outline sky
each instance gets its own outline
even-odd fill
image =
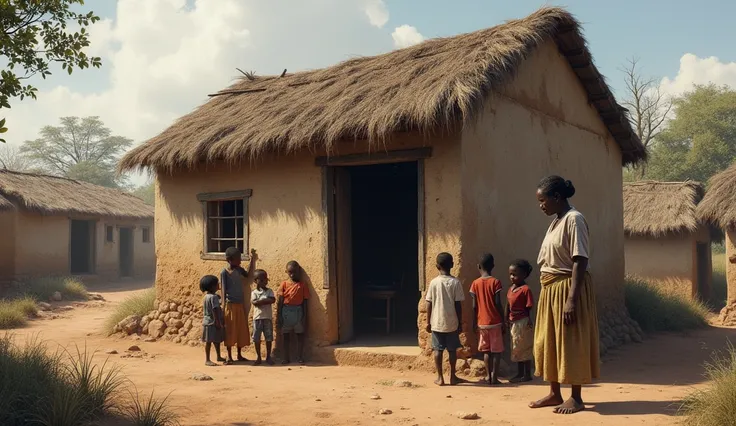
[[[493,26],[510,19],[521,18],[546,5],[565,7],[580,20],[597,66],[620,99],[624,94],[621,68],[631,57],[637,57],[644,74],[656,78],[665,92],[675,95],[685,92],[695,84],[717,83],[736,87],[736,52],[731,41],[736,40],[736,27],[732,20],[736,12],[735,1],[633,0],[568,0],[562,4],[530,0],[150,0],[88,0],[82,10],[92,10],[103,19],[90,28],[90,54],[102,57],[103,68],[78,71],[69,76],[59,70],[46,80],[32,81],[39,88],[38,100],[11,101],[12,109],[0,111],[7,121],[6,141],[15,145],[36,137],[44,125],[57,125],[60,116],[99,116],[114,134],[133,139],[136,145],[159,133],[175,120],[205,102],[208,94],[229,86],[239,74],[235,67],[265,75],[324,67],[353,57],[372,55],[415,44],[429,38],[450,36]],[[133,182],[142,183],[144,178],[136,175]]]

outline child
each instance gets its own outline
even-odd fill
[[[495,265],[493,256],[488,252],[480,257],[478,268],[481,276],[471,284],[470,293],[473,298],[474,318],[474,329],[478,331],[479,336],[478,351],[483,353],[486,369],[489,374],[487,380],[490,385],[502,384],[498,379],[500,360],[504,351],[503,332],[504,325],[501,298],[502,283],[490,275]]]
[[[450,385],[455,385],[461,382],[456,375],[456,352],[460,345],[459,334],[462,328],[461,322],[462,316],[462,302],[465,298],[460,281],[450,273],[454,263],[452,255],[443,252],[436,257],[436,266],[440,274],[431,281],[426,296],[428,322],[425,329],[432,335],[432,347],[434,351],[434,359],[438,377],[434,383],[441,386],[445,384],[442,370],[443,366],[442,358],[444,350],[448,350],[450,369]]]
[[[205,343],[206,363],[207,366],[217,366],[211,360],[210,356],[212,343],[214,343],[218,362],[222,362],[227,361],[221,357],[220,344],[224,339],[224,332],[223,328],[224,322],[223,314],[220,303],[220,298],[216,293],[219,288],[218,278],[212,275],[206,275],[200,279],[200,290],[205,293],[203,304],[203,332],[202,339]]]
[[[273,336],[272,311],[272,305],[276,300],[273,291],[267,287],[269,280],[266,271],[260,269],[254,270],[254,280],[257,286],[257,288],[251,292],[251,302],[254,306],[253,319],[253,339],[255,346],[257,358],[253,365],[260,365],[262,361],[260,349],[261,338],[262,334],[266,342],[266,363],[270,365],[274,364],[271,355]]]
[[[306,329],[307,319],[307,301],[309,298],[309,291],[306,285],[302,281],[302,269],[298,262],[294,261],[287,262],[286,271],[290,279],[281,283],[278,292],[278,319],[277,327],[280,328],[283,335],[284,349],[284,358],[282,362],[285,365],[290,363],[290,334],[296,334],[297,340],[297,359],[300,364],[304,364],[303,352],[304,348],[304,334]]]
[[[518,363],[518,374],[509,381],[513,383],[532,381],[531,362],[533,356],[534,334],[530,314],[533,303],[532,294],[525,281],[531,273],[533,268],[528,261],[520,259],[512,262],[509,267],[509,274],[512,285],[507,294],[508,303],[506,307],[504,317],[506,322],[510,322],[511,340],[511,360]]]
[[[233,364],[231,348],[237,346],[237,361],[248,361],[243,357],[241,352],[242,348],[249,345],[250,334],[247,320],[249,304],[245,304],[245,280],[255,267],[257,257],[255,249],[251,250],[249,270],[241,268],[241,254],[239,249],[235,247],[226,248],[225,257],[229,265],[221,271],[221,277],[222,291],[225,301],[224,315],[225,319],[225,345],[227,349],[228,358],[225,364]]]

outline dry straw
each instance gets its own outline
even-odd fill
[[[710,179],[708,191],[698,208],[698,213],[701,220],[715,224],[725,229],[736,229],[736,163],[735,163],[723,172],[717,174]]]
[[[122,218],[153,218],[154,211],[152,207],[145,204],[141,199],[119,190],[65,178],[29,173],[13,172],[5,170],[0,170],[0,211],[18,208],[47,215],[73,214]]]
[[[196,167],[202,161],[223,161],[233,164],[256,157],[266,152],[293,152],[306,149],[330,153],[335,143],[341,140],[365,140],[369,148],[379,148],[393,132],[419,131],[425,134],[452,129],[469,121],[492,92],[500,90],[515,74],[522,61],[541,45],[549,41],[554,41],[587,92],[590,100],[621,149],[624,164],[635,163],[647,157],[644,148],[628,122],[626,110],[617,104],[609,88],[593,63],[578,21],[562,8],[543,8],[527,17],[487,29],[454,37],[433,39],[411,47],[376,56],[352,59],[328,68],[269,77],[244,76],[227,89],[211,96],[209,101],[176,122],[162,133],[129,152],[120,163],[120,171],[145,168],[162,171]]]
[[[696,209],[704,194],[704,189],[702,184],[690,181],[686,182],[662,182],[644,181],[646,182],[626,183],[623,187],[624,221],[624,229],[627,235],[651,236],[656,237],[671,233],[692,232],[696,230],[700,223],[696,214]]]

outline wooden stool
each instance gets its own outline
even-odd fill
[[[392,290],[369,290],[365,293],[367,298],[374,300],[385,300],[386,304],[386,313],[384,317],[371,317],[370,320],[380,320],[386,322],[386,333],[390,335],[393,318],[392,317],[392,311],[394,306],[393,301],[398,291]]]

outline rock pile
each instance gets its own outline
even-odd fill
[[[202,336],[202,313],[191,304],[187,302],[179,303],[168,301],[163,301],[156,304],[158,308],[141,317],[133,315],[127,317],[118,323],[112,331],[126,336],[135,335],[148,335],[146,340],[155,339],[162,339],[192,346],[198,345]]]
[[[723,308],[720,313],[719,318],[719,322],[724,326],[736,326],[736,303],[731,303]]]
[[[632,342],[639,343],[643,342],[644,334],[638,323],[629,317],[627,311],[608,310],[604,315],[599,315],[600,354],[605,355],[609,350]]]

